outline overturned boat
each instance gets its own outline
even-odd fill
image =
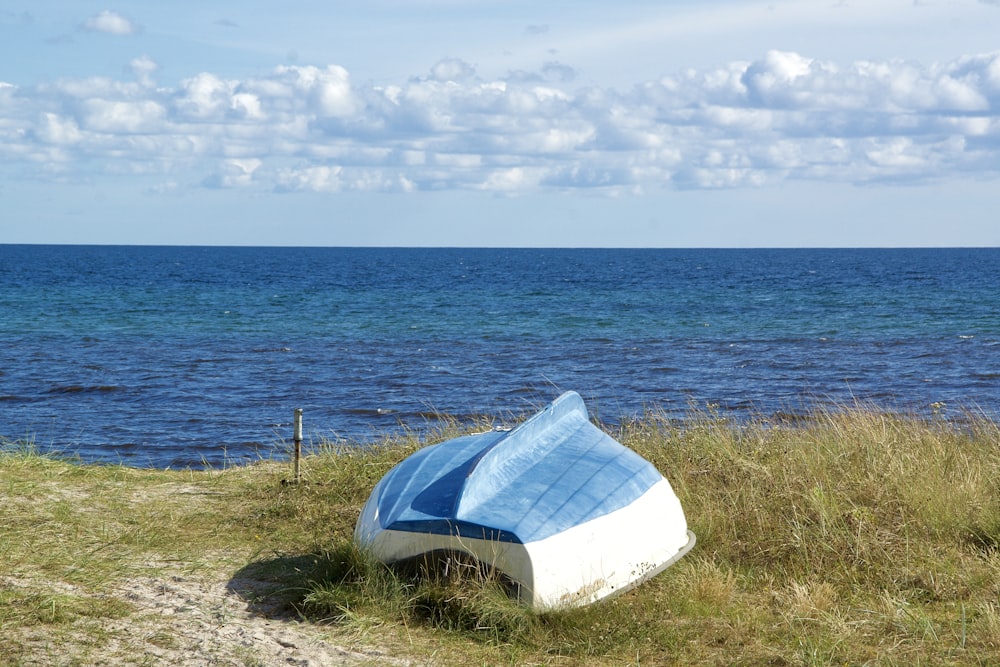
[[[378,482],[363,509],[355,530],[355,541],[383,563],[398,564],[447,554],[470,558],[481,565],[499,571],[522,603],[541,610],[585,605],[628,590],[670,566],[691,549],[696,539],[689,529],[680,503],[669,483],[654,466],[592,424],[580,395],[569,391],[515,429],[464,436],[421,449],[397,465]]]

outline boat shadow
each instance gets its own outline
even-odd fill
[[[389,566],[373,561],[349,542],[320,553],[278,554],[270,558],[254,560],[233,573],[226,585],[228,592],[244,602],[248,612],[256,616],[279,621],[302,621],[334,624],[350,621],[350,614],[342,612],[373,596],[384,596],[390,602],[399,591],[406,591],[405,607],[417,618],[432,622],[467,622],[478,613],[473,607],[476,600],[487,600],[491,590],[515,603],[510,609],[517,608],[518,588],[513,581],[467,554],[450,551],[435,551]],[[519,618],[519,613],[511,611],[512,615]]]
[[[318,583],[331,582],[343,583],[349,576],[351,567],[351,548],[347,547],[322,553],[276,555],[271,558],[252,561],[234,573],[226,585],[228,591],[246,603],[248,611],[255,615],[275,620],[300,620],[306,617],[302,610],[305,597],[311,587]]]

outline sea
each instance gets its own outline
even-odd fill
[[[423,437],[448,420],[461,424],[508,423],[534,412],[566,390],[580,393],[595,418],[608,425],[650,414],[681,422],[706,414],[734,420],[793,420],[818,409],[865,408],[958,419],[971,413],[995,419],[1000,403],[1000,249],[526,249],[191,247],[0,245],[0,441],[89,462],[158,468],[221,467],[289,456],[294,410],[301,409],[305,450],[326,445],[366,446],[403,432]]]

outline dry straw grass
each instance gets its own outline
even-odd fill
[[[334,637],[434,664],[505,664],[1000,665],[1000,431],[994,421],[970,414],[951,421],[887,414],[862,407],[819,412],[794,422],[731,423],[708,412],[677,423],[655,413],[617,428],[612,435],[655,463],[671,481],[699,538],[696,549],[668,571],[620,598],[588,608],[544,615],[531,614],[506,598],[501,583],[479,575],[446,580],[404,576],[368,560],[350,546],[354,521],[373,484],[395,463],[421,444],[414,438],[402,438],[368,449],[332,445],[304,461],[305,482],[284,485],[288,466],[265,464],[221,471],[148,471],[76,465],[38,456],[21,445],[9,445],[0,460],[0,653],[25,660],[25,638],[41,628],[64,649],[100,645],[102,629],[135,610],[112,593],[118,581],[166,563],[181,564],[188,572],[266,582],[245,604],[279,621],[289,614]],[[445,439],[463,430],[450,424],[437,436]]]

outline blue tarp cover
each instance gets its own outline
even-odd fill
[[[590,423],[582,398],[569,391],[539,413],[509,433],[497,431],[457,438],[420,450],[401,462],[380,481],[377,493],[380,525],[385,529],[421,533],[448,534],[521,543],[537,541],[629,505],[662,478],[654,466]]]

